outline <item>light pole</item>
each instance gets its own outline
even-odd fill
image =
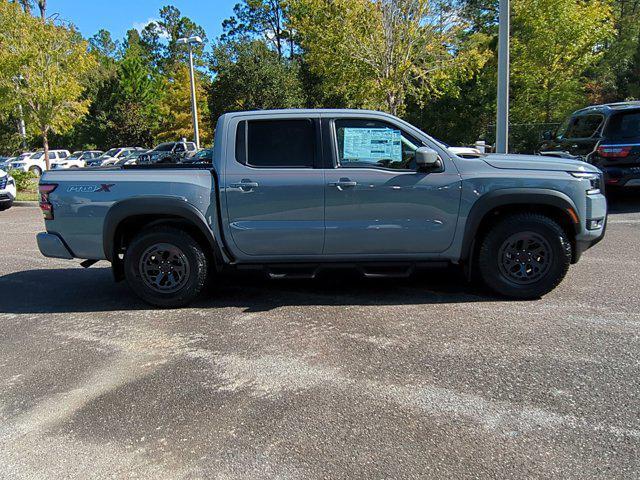
[[[196,92],[194,73],[193,58],[192,46],[195,44],[202,44],[203,40],[198,35],[186,38],[181,38],[176,41],[177,44],[185,44],[188,46],[189,56],[190,77],[191,87],[191,94],[192,112],[194,132],[194,140],[197,148],[200,149],[199,136],[198,119],[197,115]]]
[[[499,27],[498,50],[498,74],[497,97],[496,138],[496,153],[508,153],[509,121],[509,48],[510,14],[509,0],[499,0]]]

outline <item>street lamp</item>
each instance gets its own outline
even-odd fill
[[[192,113],[194,130],[194,140],[197,148],[200,149],[199,136],[198,119],[197,115],[196,94],[193,60],[192,46],[195,44],[202,44],[203,42],[200,36],[192,36],[187,38],[181,38],[176,40],[176,44],[184,44],[188,45],[189,57],[191,92]]]
[[[499,25],[498,48],[498,74],[497,97],[496,138],[496,153],[508,153],[509,117],[509,49],[510,13],[509,0],[499,0]]]

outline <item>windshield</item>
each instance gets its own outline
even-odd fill
[[[119,150],[118,148],[114,148],[109,150],[108,151],[101,155],[101,157],[111,157],[115,155],[116,155]]]
[[[83,153],[75,153],[68,157],[67,156],[67,160],[76,160],[80,158],[82,154]]]
[[[37,152],[37,153],[32,154],[30,158],[38,160],[37,159],[43,158],[44,152]]]
[[[609,121],[606,131],[606,137],[612,139],[620,140],[625,139],[640,139],[640,111],[636,111],[634,112],[623,113],[614,115]]]
[[[589,114],[587,115],[580,115],[571,117],[564,122],[558,129],[556,135],[557,139],[568,138],[589,138],[595,135],[604,118],[603,115],[597,114]]]
[[[164,143],[160,144],[154,148],[154,151],[162,152],[167,151],[171,151],[173,147],[174,144],[172,143]]]
[[[22,154],[14,160],[19,161],[20,161],[25,159],[32,155],[31,153],[25,153],[23,154]]]

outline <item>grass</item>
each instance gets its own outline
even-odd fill
[[[19,191],[18,193],[17,191],[17,196],[16,201],[37,201],[39,200],[39,196],[37,191]]]

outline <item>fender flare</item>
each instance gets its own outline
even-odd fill
[[[501,206],[523,205],[530,206],[541,205],[554,207],[562,211],[569,219],[574,228],[576,233],[580,233],[580,224],[574,221],[573,217],[578,215],[578,211],[572,199],[562,192],[550,189],[530,188],[509,188],[491,191],[482,196],[474,203],[467,217],[462,244],[461,257],[465,261],[471,257],[476,235],[481,224],[487,214],[492,210]]]
[[[221,265],[222,258],[218,243],[203,214],[192,205],[183,199],[167,196],[143,196],[119,201],[110,208],[103,223],[103,247],[105,258],[113,263],[116,258],[114,249],[115,245],[115,235],[119,225],[128,218],[141,215],[158,216],[159,221],[167,217],[173,217],[185,220],[193,224],[204,235],[213,251],[214,260],[217,266]]]

